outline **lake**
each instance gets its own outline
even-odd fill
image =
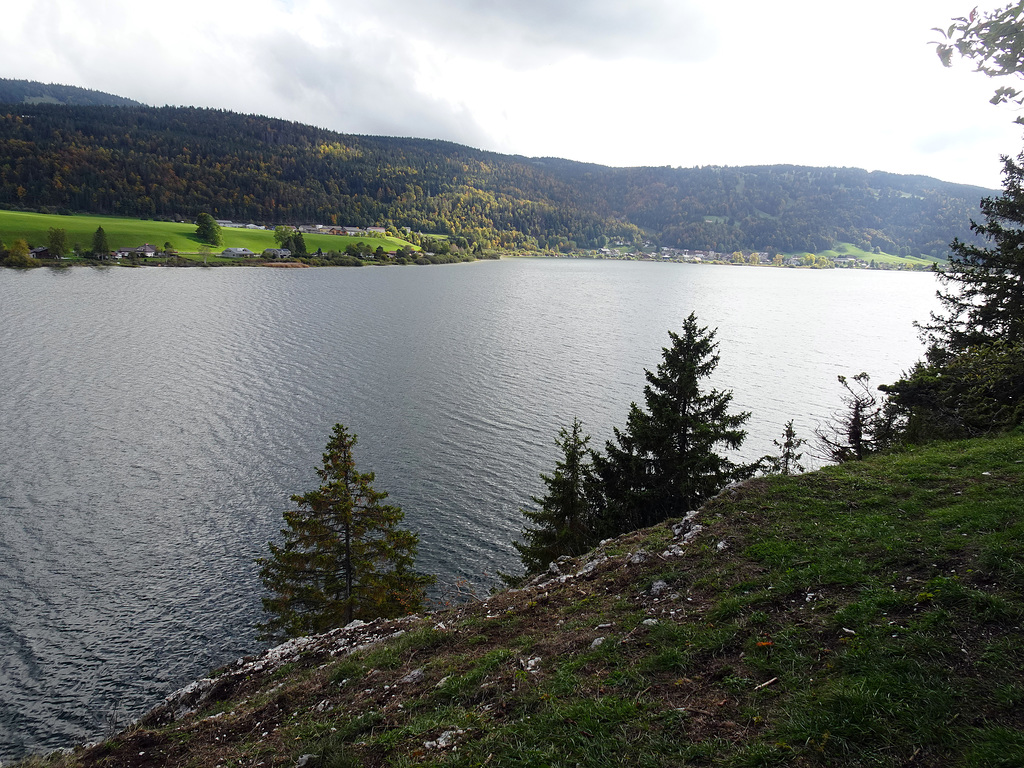
[[[206,670],[259,648],[252,625],[260,618],[260,585],[253,562],[278,533],[290,496],[318,486],[315,470],[334,424],[340,422],[359,436],[355,459],[406,513],[406,526],[420,533],[419,569],[439,575],[443,597],[462,579],[486,591],[499,571],[515,571],[518,561],[511,543],[523,526],[519,509],[544,490],[538,475],[554,468],[556,431],[579,417],[598,448],[624,420],[631,401],[643,402],[644,368],[655,368],[669,336],[693,310],[702,324],[718,328],[721,362],[712,385],[733,391],[735,409],[752,411],[741,460],[768,454],[790,418],[803,438],[840,405],[837,376],[869,371],[875,384],[892,381],[923,353],[911,323],[936,308],[934,276],[920,273],[825,271],[581,260],[514,259],[449,266],[342,269],[140,269],[0,270],[0,597],[0,761],[98,736],[115,720],[122,725]]]

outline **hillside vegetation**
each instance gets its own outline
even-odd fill
[[[191,222],[168,222],[117,217],[86,215],[56,215],[0,210],[0,240],[8,245],[16,238],[24,238],[32,245],[45,245],[49,228],[65,229],[70,246],[77,244],[83,249],[88,249],[96,228],[101,226],[105,230],[111,250],[126,247],[137,247],[147,242],[161,249],[168,241],[174,249],[183,253],[196,253],[204,244],[196,233],[196,225]],[[349,244],[364,243],[374,246],[382,245],[389,250],[404,247],[419,250],[417,246],[399,238],[384,236],[355,236],[307,234],[304,238],[308,249],[314,253],[319,247],[324,251],[344,251]],[[278,247],[272,231],[225,227],[221,230],[224,245],[213,247],[215,253],[226,247],[243,247],[259,253],[268,248]]]
[[[976,766],[1024,765],[1024,520],[1024,436],[1019,433],[997,438],[935,444],[799,475],[756,479],[722,493],[696,514],[608,541],[580,559],[565,559],[524,588],[424,616],[357,626],[291,642],[228,666],[180,692],[126,731],[95,745],[34,762],[65,766],[524,766]]]
[[[565,251],[648,240],[664,246],[730,253],[739,250],[820,252],[846,242],[866,251],[906,256],[943,256],[953,237],[970,237],[968,222],[987,190],[929,179],[844,168],[793,167],[615,168],[556,159],[509,156],[433,140],[346,135],[287,121],[221,111],[183,107],[28,105],[0,105],[0,208],[192,221],[202,211],[223,219],[268,224],[382,225],[461,237],[483,248],[539,248]]]
[[[111,94],[79,87],[55,84],[46,84],[34,81],[0,78],[0,103],[33,105],[38,104],[56,104],[80,106],[143,106],[140,102]]]

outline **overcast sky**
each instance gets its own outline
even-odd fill
[[[968,13],[977,0],[861,0],[857,3],[833,3],[826,0],[702,0],[232,0],[30,0],[5,6],[0,31],[0,76],[82,86],[158,105],[193,105],[275,116],[345,132],[446,139],[484,149],[530,156],[553,156],[617,166],[792,164],[853,167],[925,175],[994,188],[1000,187],[1000,154],[1018,155],[1024,143],[1013,109],[988,104],[996,84],[961,61],[944,70],[929,43],[950,18]],[[983,11],[1007,4],[980,0]]]

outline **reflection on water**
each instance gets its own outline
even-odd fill
[[[876,382],[890,381],[921,354],[910,321],[928,317],[935,287],[929,275],[861,272],[825,272],[589,261],[512,260],[431,268],[280,270],[275,269],[0,271],[4,321],[0,329],[0,648],[0,760],[98,735],[111,715],[137,715],[171,690],[215,665],[254,650],[260,591],[253,561],[277,533],[288,498],[318,484],[314,471],[334,423],[342,422],[359,436],[356,459],[406,512],[406,524],[421,534],[419,566],[449,582],[461,577],[483,584],[518,564],[510,543],[523,525],[518,509],[541,489],[538,473],[554,466],[556,430],[579,416],[598,448],[642,396],[643,369],[656,367],[668,335],[690,311],[719,331],[721,362],[714,385],[733,389],[735,408],[753,411],[743,459],[766,454],[790,417],[803,437],[839,404],[836,376],[868,370]]]

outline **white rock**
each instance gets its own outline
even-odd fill
[[[439,736],[437,740],[425,742],[423,746],[427,749],[444,749],[454,745],[456,738],[464,733],[462,729],[447,730]]]
[[[410,672],[398,681],[401,684],[413,684],[422,680],[425,674],[421,667]]]

